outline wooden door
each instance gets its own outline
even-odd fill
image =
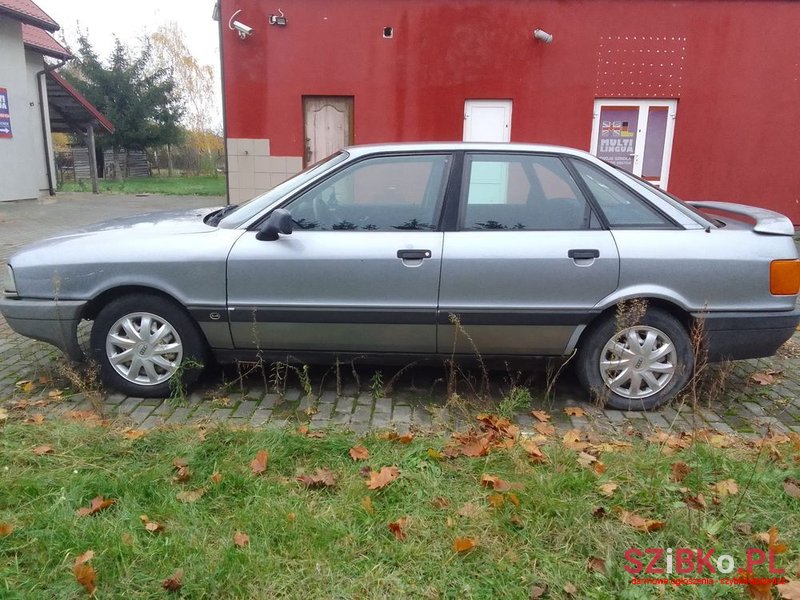
[[[303,103],[305,148],[304,159],[304,166],[312,164],[332,154],[338,150],[354,143],[353,134],[353,97],[345,96],[303,96]]]

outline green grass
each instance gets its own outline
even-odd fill
[[[368,437],[362,441],[372,456],[364,463],[353,463],[347,450],[360,440],[351,435],[332,433],[318,440],[279,430],[210,429],[203,440],[193,428],[158,430],[131,441],[111,429],[78,423],[49,421],[38,427],[11,420],[0,433],[0,523],[12,523],[15,531],[0,540],[0,597],[6,599],[85,598],[70,569],[76,556],[91,548],[96,554],[90,563],[97,571],[98,598],[164,598],[161,583],[178,568],[184,569],[182,598],[528,598],[533,585],[548,585],[548,598],[563,598],[565,583],[576,585],[578,598],[650,598],[660,594],[672,598],[741,598],[744,590],[720,586],[667,589],[630,585],[630,575],[622,569],[626,548],[669,547],[715,548],[744,564],[746,547],[761,545],[734,527],[749,522],[755,534],[776,526],[790,550],[778,557],[778,565],[794,569],[800,557],[800,504],[783,491],[783,481],[796,467],[797,450],[782,444],[783,464],[748,449],[718,449],[701,443],[670,457],[648,442],[635,441],[633,450],[602,453],[607,470],[601,477],[576,464],[576,453],[554,442],[542,446],[549,458],[548,464],[532,465],[520,447],[475,459],[434,460],[427,448],[443,448],[445,437],[417,438],[407,445]],[[499,509],[488,506],[490,491],[479,484],[484,472],[521,484],[518,509],[508,502]],[[688,510],[677,485],[669,482],[670,464],[680,459],[693,468],[683,485],[709,499],[706,511]],[[358,470],[365,464],[375,468],[396,464],[401,477],[382,491],[369,492]],[[324,490],[305,490],[294,480],[298,474],[311,472],[321,466],[339,474],[338,486]],[[615,506],[667,522],[663,530],[645,534],[620,523]],[[709,485],[729,477],[738,481],[740,492],[713,505]],[[93,516],[77,517],[75,511],[99,494],[117,501],[112,507]],[[266,475],[254,477],[248,464],[261,448],[270,451]],[[172,460],[185,456],[192,476],[187,484],[174,483]],[[479,546],[467,554],[455,554],[452,545],[459,535],[478,539]],[[386,525],[403,516],[410,518],[405,541],[396,540]],[[196,503],[179,503],[175,493],[206,486],[208,492]],[[138,517],[143,514],[167,527],[163,533],[147,533]],[[606,560],[607,574],[592,572],[585,567],[590,556]],[[612,499],[600,495],[597,485],[613,480],[620,485]],[[233,545],[234,532],[246,531],[251,543],[243,549]],[[31,448],[51,444],[55,454],[36,457]],[[466,502],[478,507],[474,516],[457,515]],[[371,515],[360,503],[369,495],[376,511]],[[437,509],[431,501],[441,495],[451,505]],[[608,516],[598,519],[591,515],[596,506],[603,506]],[[216,470],[223,475],[219,485],[208,480]],[[515,515],[522,521],[519,529],[510,520]]]
[[[99,189],[101,193],[126,194],[139,194],[143,193],[173,195],[224,196],[226,192],[226,179],[223,175],[215,176],[158,177],[132,178],[121,181],[107,180],[100,180]],[[91,183],[87,181],[63,183],[59,190],[63,192],[91,192]]]

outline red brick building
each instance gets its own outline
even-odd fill
[[[247,199],[342,145],[392,141],[451,140],[542,142],[585,148],[688,199],[730,200],[777,209],[800,223],[800,62],[800,3],[774,0],[491,0],[281,0],[220,0],[219,12],[231,203]]]

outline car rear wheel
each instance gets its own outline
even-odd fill
[[[164,397],[170,394],[172,384],[190,385],[199,375],[206,357],[206,347],[202,335],[195,324],[182,308],[162,297],[145,294],[136,294],[116,299],[102,309],[95,320],[91,335],[92,355],[99,365],[101,378],[105,384],[126,394],[141,397]]]
[[[687,383],[693,370],[693,354],[690,339],[683,325],[669,313],[657,308],[649,308],[637,324],[621,326],[614,317],[609,317],[588,331],[581,343],[577,358],[577,374],[582,384],[598,400],[608,407],[623,410],[652,410],[672,400]]]

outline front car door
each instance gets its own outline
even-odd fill
[[[561,158],[556,155],[529,153],[475,152],[465,156],[458,229],[445,232],[440,292],[438,352],[450,352],[457,329],[449,325],[450,315],[456,315],[481,354],[559,355],[571,348],[582,328],[592,317],[597,303],[616,289],[619,275],[619,257],[612,234],[601,227],[600,222]],[[504,173],[506,178],[501,186],[475,185],[488,168]],[[456,353],[472,353],[472,345],[462,336],[458,336]]]
[[[259,241],[250,230],[235,243],[228,260],[228,303],[232,334],[236,348],[288,351],[434,353],[436,349],[436,314],[443,236],[438,226],[452,155],[446,153],[422,155],[376,155],[342,166],[337,172],[285,203],[294,220],[294,232],[275,241]]]

